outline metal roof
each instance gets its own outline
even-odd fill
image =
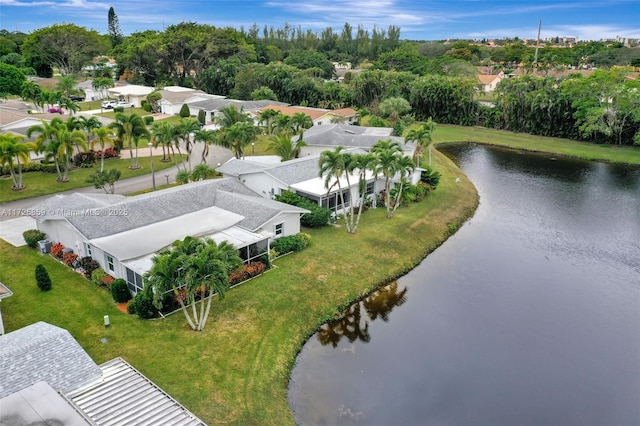
[[[99,366],[102,371],[102,380],[97,382],[64,394],[68,401],[93,425],[108,426],[118,426],[122,425],[133,426],[196,426],[206,424],[120,357]]]

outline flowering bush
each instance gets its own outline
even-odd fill
[[[105,159],[118,157],[118,155],[115,149],[111,148],[108,148],[104,150],[104,157]],[[100,150],[94,153],[95,158],[97,159],[101,159],[102,157],[102,151]]]
[[[69,266],[72,266],[78,257],[78,255],[74,253],[65,253],[62,255],[62,259],[65,264]]]
[[[266,267],[264,263],[260,262],[251,262],[251,263],[243,265],[239,267],[235,270],[230,273],[229,280],[229,285],[234,285],[244,281],[261,274],[265,271]]]
[[[51,248],[51,255],[58,259],[60,259],[62,258],[62,254],[65,247],[60,243],[55,243]]]

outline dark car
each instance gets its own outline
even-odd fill
[[[70,95],[70,100],[78,102],[84,101],[85,99],[85,97],[84,96],[76,95]]]

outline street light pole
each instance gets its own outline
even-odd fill
[[[255,155],[255,144],[256,143],[252,142],[252,155]]]
[[[156,188],[155,175],[153,161],[153,156],[152,149],[153,145],[150,141],[148,144],[150,152],[150,164],[152,176],[152,181],[153,189],[155,192]]]

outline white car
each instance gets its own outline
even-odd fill
[[[126,101],[120,101],[114,106],[118,107],[122,107],[131,108],[135,107],[133,103]]]
[[[114,100],[106,100],[101,103],[101,108],[106,109],[112,109],[117,106],[118,102]]]

